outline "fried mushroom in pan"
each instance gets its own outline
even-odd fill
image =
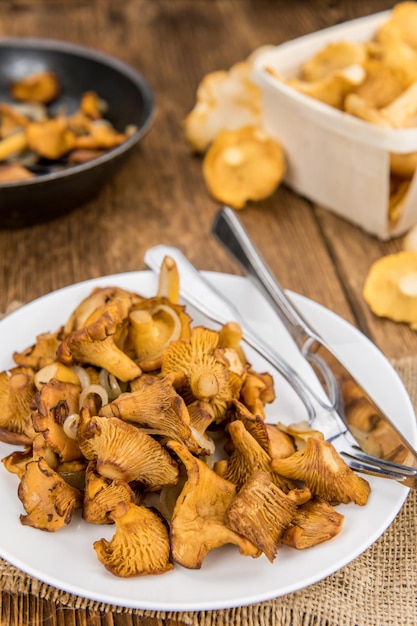
[[[187,472],[187,479],[181,492],[177,499],[172,517],[170,534],[172,553],[174,561],[190,569],[199,569],[208,553],[214,549],[229,543],[237,545],[242,555],[256,557],[260,555],[260,550],[250,541],[229,528],[225,524],[224,515],[236,492],[236,488],[234,484],[220,477],[202,461],[196,457],[182,444],[173,441],[168,444],[185,465]]]
[[[168,533],[165,523],[157,513],[143,505],[121,502],[113,512],[111,516],[116,525],[116,531],[111,541],[102,539],[95,542],[94,546],[98,559],[112,574],[124,578],[143,575],[162,574],[174,568],[170,558],[170,547]]]

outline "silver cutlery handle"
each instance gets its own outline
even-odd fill
[[[222,207],[217,214],[212,224],[212,234],[223,246],[237,263],[243,271],[262,292],[273,306],[286,328],[300,349],[304,344],[306,339],[315,338],[317,334],[291,302],[271,272],[251,241],[246,231],[233,210],[228,207]]]

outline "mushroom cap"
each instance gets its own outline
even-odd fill
[[[273,483],[286,493],[295,486],[292,481],[286,478],[285,475],[280,475],[271,466],[271,458],[268,454],[246,428],[242,421],[237,420],[228,424],[228,431],[233,443],[233,450],[229,458],[225,462],[216,463],[215,470],[219,472],[222,477],[233,483],[240,489],[252,474],[260,470],[266,472],[270,477]]]
[[[90,294],[79,303],[73,311],[67,321],[64,327],[64,334],[65,336],[87,325],[92,321],[97,311],[101,311],[103,306],[116,299],[121,298],[126,298],[131,299],[132,303],[141,301],[143,297],[115,286],[97,287],[92,290]]]
[[[161,371],[163,376],[173,376],[174,385],[179,388],[182,395],[189,404],[196,399],[208,402],[212,405],[217,420],[223,419],[231,402],[238,397],[242,382],[241,378],[229,369],[229,363],[218,346],[219,332],[201,327],[196,327],[192,329],[190,340],[173,341],[164,351]]]
[[[359,476],[344,462],[331,443],[310,436],[306,442],[306,447],[287,458],[272,460],[272,467],[275,472],[306,484],[314,495],[321,497],[329,502],[343,503],[347,504],[352,501],[357,504],[362,505],[366,504],[370,491],[370,485],[365,479]]]
[[[10,89],[12,97],[19,101],[35,103],[48,104],[57,98],[61,90],[60,83],[56,74],[51,71],[39,71],[41,72],[32,73],[25,77],[15,81],[11,85]]]
[[[272,481],[269,474],[263,471],[253,473],[231,502],[225,514],[225,521],[228,527],[248,539],[264,552],[270,562],[274,561],[281,542],[282,536],[293,520],[297,507],[293,500],[278,488]]]
[[[265,415],[264,407],[266,403],[271,403],[275,400],[274,381],[272,376],[268,373],[258,373],[251,368],[246,374],[240,393],[242,402],[254,415],[258,415],[264,419]]]
[[[60,342],[61,329],[54,333],[42,333],[36,337],[36,343],[19,353],[15,352],[12,357],[17,365],[33,368],[36,371],[53,362],[56,356],[56,352]]]
[[[318,498],[306,502],[297,508],[291,524],[285,531],[283,535],[283,542],[286,544],[298,549],[302,549],[309,548],[324,542],[330,540],[341,532],[344,520],[344,516],[338,512],[326,501]]]
[[[184,445],[178,442],[172,441],[168,445],[179,457],[186,467],[187,473],[187,479],[181,492],[177,499],[171,521],[171,529],[170,533],[172,554],[174,560],[185,567],[193,569],[199,569],[208,553],[212,550],[228,543],[238,545],[241,554],[254,557],[259,556],[260,552],[258,548],[248,540],[227,527],[224,521],[224,515],[236,492],[235,485],[220,477],[203,462],[192,454]]]
[[[129,337],[134,349],[138,364],[145,371],[157,370],[161,367],[163,352],[170,342],[185,338],[189,338],[191,318],[185,311],[185,307],[174,303],[163,297],[156,297],[147,299],[134,306],[129,315],[130,326]]]
[[[31,412],[33,395],[36,390],[34,383],[34,372],[31,368],[21,367],[16,367],[0,373],[0,427],[12,433],[20,434],[24,433],[27,419]]]
[[[397,322],[405,322],[412,326],[417,325],[417,251],[406,250],[381,257],[372,264],[365,281],[363,289],[363,296],[373,313],[380,317],[385,317]]]
[[[86,522],[97,524],[114,524],[114,519],[110,516],[115,510],[120,502],[133,503],[135,499],[135,494],[127,482],[120,480],[111,480],[102,476],[95,471],[95,466],[94,462],[90,462],[87,467],[85,478],[85,485],[83,505],[83,517]]]
[[[153,438],[134,426],[114,417],[91,417],[87,411],[82,411],[78,428],[78,441],[81,451],[87,459],[95,461],[97,472],[104,477],[116,480],[123,480],[127,482],[138,481],[149,491],[157,491],[167,485],[175,484],[178,479],[178,465],[164,448]]]
[[[170,548],[168,532],[165,524],[156,512],[142,505],[121,502],[111,515],[116,525],[116,531],[111,541],[101,539],[93,544],[98,558],[111,573],[120,577],[128,577],[153,574],[162,574],[172,569],[173,565],[170,559]]]
[[[53,470],[49,466],[43,458],[28,462],[25,471],[18,488],[18,494],[27,514],[20,516],[21,523],[46,531],[53,532],[70,523],[75,508],[79,508],[82,503],[82,492],[69,485]]]
[[[313,82],[324,78],[336,70],[343,69],[356,64],[362,64],[366,61],[368,54],[366,44],[363,42],[333,41],[328,43],[316,53],[303,63],[300,71],[302,80]]]
[[[208,189],[213,198],[236,209],[242,209],[250,200],[258,201],[268,197],[275,191],[281,182],[286,170],[286,163],[283,149],[281,145],[258,128],[253,126],[244,126],[234,130],[225,130],[219,133],[209,148],[204,158],[203,165],[203,174]]]
[[[65,337],[59,346],[57,352],[57,359],[65,364],[70,365],[78,362],[92,365],[106,369],[117,378],[125,382],[138,377],[141,373],[139,366],[117,345],[123,342],[126,332],[128,321],[128,315],[132,305],[132,296],[125,292],[112,298],[106,303],[94,309],[86,320],[85,325],[75,330]]]
[[[237,63],[227,71],[219,71],[208,73],[198,85],[196,103],[193,109],[187,116],[184,122],[185,138],[195,152],[204,153],[220,132],[239,128],[248,125],[260,126],[262,109],[261,94],[259,87],[253,83],[251,77],[253,57],[245,61]]]
[[[78,413],[79,408],[80,386],[72,383],[67,383],[54,379],[48,381],[34,397],[36,405],[36,409],[31,416],[33,427],[36,433],[42,433],[46,445],[48,446],[58,454],[62,461],[69,461],[79,459],[82,455],[77,442],[66,435],[64,428],[65,420],[71,415]]]
[[[150,429],[156,434],[184,441],[188,440],[191,435],[189,414],[183,398],[177,393],[169,378],[151,379],[149,384],[144,386],[139,390],[124,394],[101,408],[99,414],[107,417],[111,416],[118,417],[125,421],[134,423],[143,428]]]

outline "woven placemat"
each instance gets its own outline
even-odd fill
[[[417,603],[416,599],[417,581],[417,492],[413,491],[408,496],[402,509],[392,524],[372,546],[351,563],[325,579],[303,590],[272,600],[244,607],[219,611],[166,613],[125,608],[92,601],[58,590],[27,575],[0,558],[0,590],[14,594],[32,594],[71,608],[79,608],[108,613],[127,613],[143,616],[175,619],[189,626],[224,626],[229,623],[238,626],[352,626],[412,626],[417,624]],[[414,407],[417,408],[417,357],[402,359],[393,363],[409,392]]]

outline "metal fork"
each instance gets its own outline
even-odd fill
[[[260,337],[242,316],[234,305],[207,280],[188,260],[179,249],[161,244],[149,249],[145,254],[144,260],[147,266],[158,274],[165,256],[173,258],[177,265],[181,279],[180,289],[182,298],[196,310],[212,321],[221,325],[231,321],[239,323],[243,332],[243,340],[262,357],[279,373],[285,378],[305,406],[309,425],[323,433],[327,441],[331,441],[344,457],[347,464],[354,470],[401,481],[411,476],[417,476],[417,469],[383,460],[363,453],[336,411],[337,397],[330,399],[316,393],[313,389],[290,364]]]

